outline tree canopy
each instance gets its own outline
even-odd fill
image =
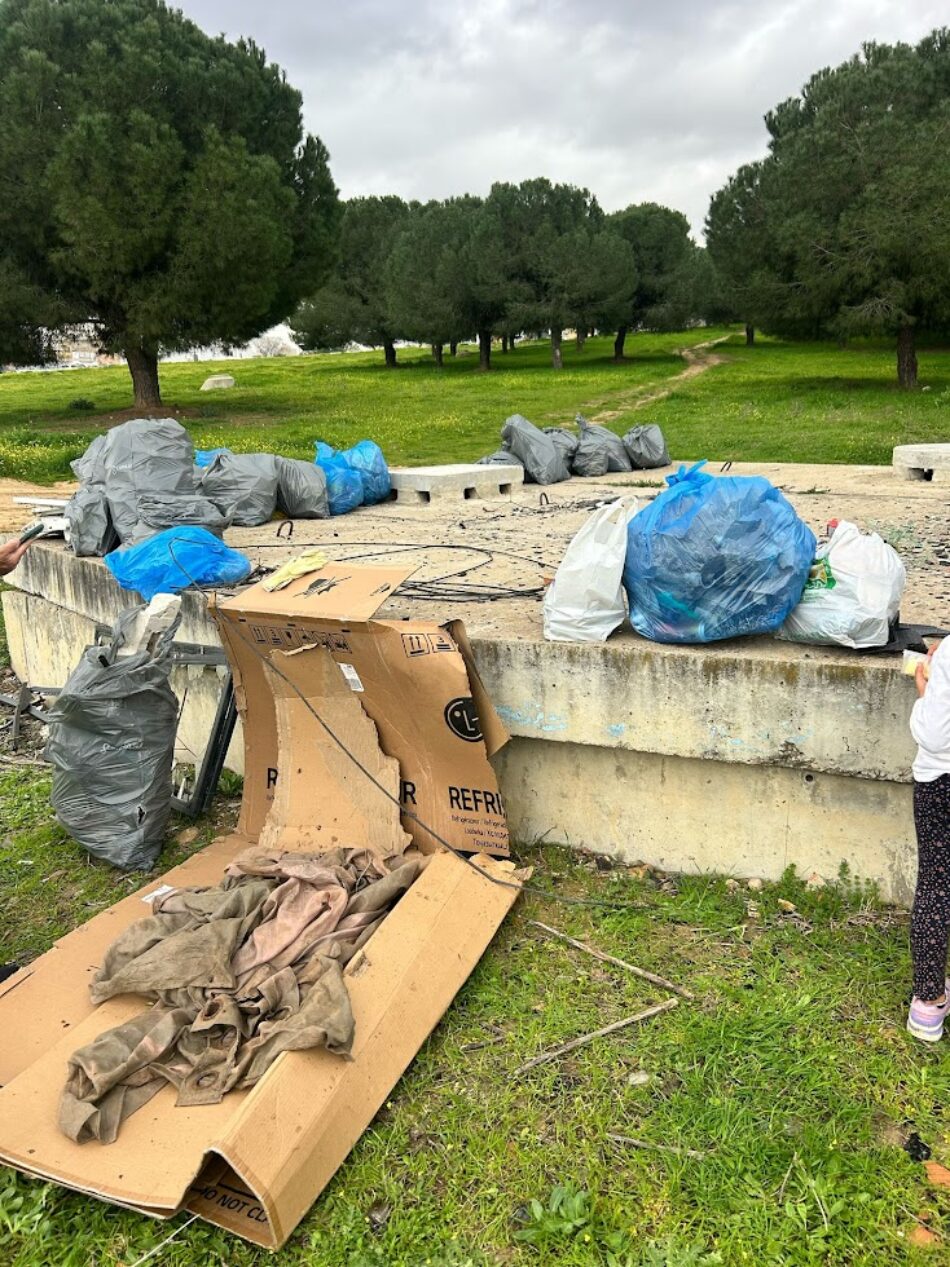
[[[384,347],[387,365],[396,365],[395,340],[401,336],[393,317],[388,276],[391,256],[398,233],[408,224],[409,206],[397,196],[355,198],[346,203],[341,225],[337,263],[327,283],[302,305],[292,322],[295,335],[305,349],[334,348],[351,341]]]
[[[340,211],[325,148],[317,138],[303,135],[300,96],[254,43],[213,38],[158,0],[0,0],[0,311],[0,350],[11,359],[31,359],[49,330],[91,322],[103,348],[124,353],[132,375],[136,406],[159,406],[158,352],[213,342],[240,343],[283,318],[322,283],[333,260]]]
[[[783,335],[842,338],[854,333],[889,333],[896,338],[898,381],[903,388],[917,385],[916,338],[920,332],[945,332],[950,326],[950,291],[946,263],[950,255],[950,148],[950,32],[939,29],[915,46],[868,44],[848,62],[812,76],[799,97],[788,99],[768,115],[769,152],[765,160],[742,169],[712,201],[707,222],[708,249],[730,287],[745,319]]]

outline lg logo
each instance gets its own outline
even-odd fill
[[[481,741],[483,737],[473,699],[469,697],[459,697],[449,702],[445,709],[444,715],[447,725],[457,737],[467,742],[476,742]]]

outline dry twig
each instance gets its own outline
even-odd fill
[[[557,1058],[591,1042],[598,1038],[608,1036],[629,1026],[649,1019],[676,1006],[679,1001],[675,998],[670,998],[643,1011],[580,1037],[558,1047],[542,1053],[517,1069],[514,1076],[519,1076],[533,1068]]]
[[[625,961],[589,946],[539,921],[527,921],[530,925],[540,929],[549,935],[561,940],[599,960],[613,964],[641,978],[671,991],[690,1001],[696,997],[685,988],[676,985],[665,978],[642,969]]]

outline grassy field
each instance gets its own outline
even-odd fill
[[[657,421],[665,428],[674,457],[888,463],[894,443],[950,438],[950,350],[936,349],[921,353],[922,392],[900,393],[895,386],[892,348],[863,342],[850,348],[762,341],[750,349],[734,331],[722,349],[726,361],[694,379],[669,382],[685,368],[676,350],[725,335],[726,331],[704,330],[668,335],[639,334],[628,339],[629,360],[615,366],[610,339],[591,338],[581,352],[568,344],[562,373],[551,371],[546,344],[523,344],[507,355],[495,352],[493,373],[482,375],[470,350],[439,371],[424,350],[401,349],[401,369],[385,370],[379,352],[220,363],[179,363],[162,367],[163,389],[169,412],[181,417],[201,447],[223,444],[245,451],[264,449],[310,458],[317,437],[339,446],[367,436],[377,439],[392,463],[471,460],[498,447],[501,423],[515,411],[542,425],[570,423],[576,412],[617,414],[609,423],[619,433],[637,421]],[[119,368],[0,375],[0,476],[48,481],[68,475],[68,463],[102,427],[128,416],[130,388],[126,369]],[[201,394],[200,383],[216,369],[234,373],[238,386],[218,394]],[[638,401],[672,385],[670,396],[638,409]]]
[[[364,1267],[545,1267],[685,1267],[838,1264],[866,1267],[924,1262],[909,1240],[924,1221],[936,1239],[926,1261],[950,1263],[950,1194],[927,1188],[923,1170],[899,1145],[915,1129],[942,1162],[950,1161],[950,1065],[941,1051],[915,1046],[902,1027],[909,970],[905,922],[848,884],[811,891],[792,876],[758,894],[706,876],[671,880],[638,867],[607,870],[572,852],[547,846],[520,851],[538,870],[536,883],[565,894],[618,903],[613,909],[565,907],[533,895],[523,899],[405,1078],[278,1260],[204,1224],[190,1224],[153,1261],[167,1267]],[[0,775],[1,958],[28,958],[139,882],[90,861],[50,820],[46,773],[27,770]],[[7,1267],[130,1267],[169,1234],[169,1227],[0,1170],[0,1261]],[[688,986],[697,1001],[519,1077],[513,1073],[527,1058],[663,998],[663,992],[543,936],[529,921],[539,919]],[[206,842],[216,829],[210,821],[187,846],[172,838],[163,867]],[[702,1154],[642,1150],[609,1141],[613,1133]],[[219,825],[235,808],[226,802],[218,811]]]
[[[848,882],[812,891],[792,875],[756,894],[713,877],[667,878],[635,866],[612,869],[553,846],[520,849],[546,889],[617,905],[579,908],[528,895],[516,908],[462,993],[324,1195],[278,1259],[196,1222],[147,1261],[169,1267],[533,1267],[871,1267],[950,1263],[950,1192],[932,1188],[901,1145],[915,1131],[950,1166],[950,1065],[941,1051],[916,1046],[902,1029],[910,976],[905,918]],[[922,382],[932,390],[905,396],[894,389],[891,349],[726,344],[726,361],[636,413],[632,407],[684,369],[676,349],[722,332],[631,338],[629,364],[612,366],[604,339],[567,351],[565,372],[550,372],[544,347],[521,346],[484,377],[468,356],[439,373],[422,355],[403,353],[404,368],[388,373],[374,354],[230,364],[240,386],[217,397],[198,394],[210,364],[166,366],[164,390],[200,443],[310,455],[316,436],[340,445],[372,434],[395,462],[470,458],[495,447],[502,418],[517,410],[542,424],[569,421],[575,410],[616,413],[614,429],[653,419],[665,426],[675,456],[887,462],[894,442],[950,438],[950,351],[921,355]],[[46,770],[0,766],[0,960],[26,961],[141,882],[93,862],[52,822]],[[0,1171],[0,1267],[135,1267],[173,1228]],[[119,369],[0,377],[0,476],[55,479],[100,426],[125,415],[127,376]],[[519,1077],[514,1070],[538,1052],[658,1001],[654,988],[543,936],[530,922],[536,918],[690,987],[697,1000]],[[206,843],[235,813],[225,798],[191,840],[174,827],[161,869]],[[610,1141],[611,1133],[643,1139],[648,1150]],[[79,397],[93,401],[95,415],[69,408]],[[926,1227],[934,1242],[915,1248]]]

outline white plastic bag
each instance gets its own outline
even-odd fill
[[[865,535],[851,522],[840,521],[827,545],[820,547],[800,601],[780,629],[779,636],[792,641],[827,645],[839,645],[857,649],[883,646],[889,641],[891,624],[897,616],[906,581],[904,565],[895,550],[874,533]]]
[[[602,507],[592,514],[570,543],[545,597],[543,606],[544,634],[548,640],[603,642],[625,619],[626,610],[621,580],[627,547],[627,524],[639,508],[635,498],[624,498]]]

